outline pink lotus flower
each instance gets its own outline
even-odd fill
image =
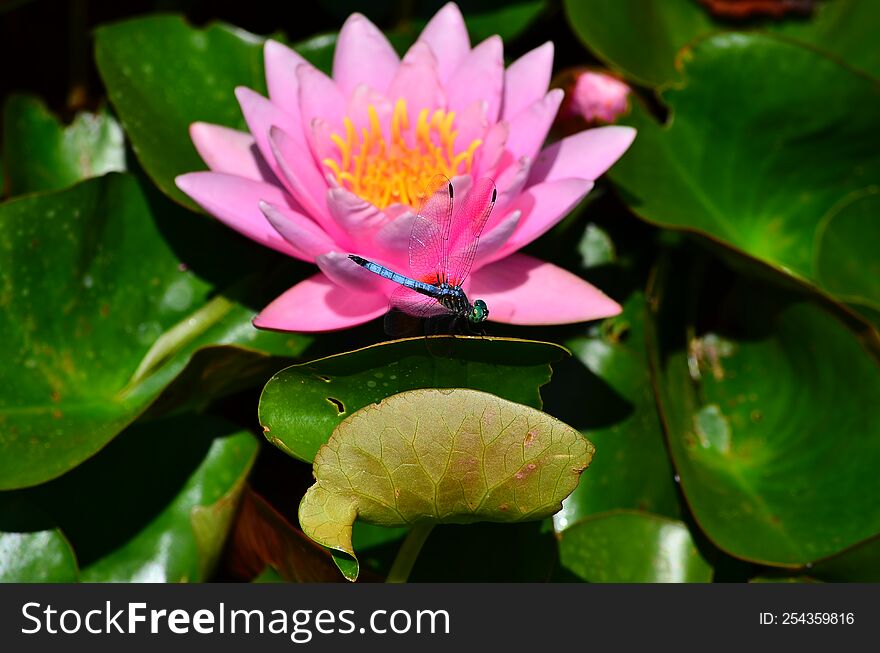
[[[589,123],[600,121],[610,123],[628,111],[628,98],[630,91],[629,86],[615,77],[605,73],[591,71],[585,71],[578,74],[574,84],[570,100],[565,112],[579,116]]]
[[[267,41],[264,50],[269,99],[243,86],[235,90],[250,134],[203,122],[191,125],[192,141],[211,171],[183,174],[175,183],[207,211],[246,236],[293,257],[318,264],[320,272],[290,288],[253,320],[257,327],[296,331],[336,330],[366,322],[385,313],[393,284],[367,272],[346,257],[351,252],[406,273],[410,227],[420,194],[437,172],[446,173],[462,196],[475,178],[491,176],[498,187],[498,201],[483,234],[466,292],[488,303],[493,321],[527,325],[579,322],[618,314],[620,306],[590,284],[555,265],[515,252],[548,231],[590,191],[596,178],[620,157],[634,138],[634,129],[610,126],[581,132],[539,151],[561,103],[563,91],[548,89],[553,57],[551,42],[526,54],[505,70],[501,38],[493,36],[471,49],[462,14],[451,2],[436,14],[401,61],[383,34],[363,15],[353,14],[339,33],[331,79],[281,43]]]

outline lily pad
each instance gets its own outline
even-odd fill
[[[831,582],[847,582],[876,583],[880,582],[880,535],[829,558],[819,561],[811,566],[805,572],[821,580]]]
[[[105,109],[97,113],[79,112],[68,126],[62,125],[38,97],[15,93],[7,99],[4,109],[3,124],[3,141],[9,194],[13,195],[64,188],[84,179],[126,169],[124,139],[121,127]]]
[[[826,237],[837,239],[821,257],[821,273],[816,266],[816,243],[824,217],[856,194],[861,195],[880,180],[880,84],[854,72],[810,49],[763,35],[724,34],[704,41],[684,52],[682,85],[662,93],[673,114],[666,125],[659,125],[642,109],[635,108],[632,117],[640,136],[610,173],[634,212],[653,224],[697,233],[760,260],[781,273],[834,294],[843,286],[852,287],[850,249],[870,248],[875,228],[862,235],[847,227],[855,207],[841,223],[829,222]],[[870,261],[878,261],[876,245],[868,253]]]
[[[475,44],[497,34],[506,42],[515,39],[526,31],[547,9],[548,3],[544,0],[524,0],[512,1],[506,0],[491,2],[471,2],[463,0],[458,3],[462,10],[471,40]]]
[[[216,265],[236,252],[244,270],[252,260],[240,239],[210,220],[178,209],[162,198],[145,193],[134,177],[112,174],[55,193],[25,197],[0,205],[0,280],[0,335],[8,350],[0,369],[0,490],[34,485],[58,476],[87,459],[142,413],[186,366],[196,352],[206,345],[224,345],[213,352],[215,364],[265,375],[278,366],[267,354],[294,356],[309,342],[305,337],[257,331],[250,323],[256,308],[239,303],[234,297],[249,293],[260,302],[260,291],[229,279],[236,266]],[[214,396],[239,388],[249,378],[229,378],[222,384],[214,376],[210,385]],[[198,383],[178,390],[190,395],[200,392]],[[231,363],[235,355],[249,359],[247,365]],[[213,245],[209,253],[200,245],[208,237]]]
[[[821,226],[818,238],[816,269],[820,284],[830,292],[858,310],[880,311],[880,219],[880,187],[875,187],[868,192],[846,200],[830,212]]]
[[[54,582],[63,583],[74,582],[80,577],[75,555],[66,537],[55,525],[50,516],[43,514],[39,506],[27,498],[13,493],[0,493],[0,583],[14,583],[18,582],[37,583]]]
[[[577,431],[539,410],[470,389],[424,389],[400,393],[354,413],[337,427],[329,442],[316,454],[314,471],[317,482],[308,490],[300,505],[299,516],[303,531],[322,545],[348,555],[353,562],[345,574],[351,581],[357,578],[357,561],[351,543],[351,528],[356,518],[386,527],[430,523],[469,523],[477,521],[516,522],[542,519],[559,510],[563,499],[576,487],[580,475],[590,462],[595,448]]]
[[[175,200],[191,208],[196,206],[173,184],[174,176],[205,167],[187,134],[191,122],[204,121],[244,129],[244,121],[234,95],[234,88],[241,84],[265,93],[262,50],[262,38],[224,24],[214,24],[203,30],[192,28],[179,16],[159,15],[132,19],[98,28],[95,33],[96,62],[110,99],[141,164],[160,189]]]
[[[60,532],[55,530],[27,533],[0,533],[0,582],[7,583],[18,582],[67,583],[76,581],[78,574],[75,558],[69,544]]]
[[[243,85],[265,94],[263,51],[264,38],[219,22],[200,30],[188,25],[180,15],[154,15],[98,27],[95,36],[97,65],[109,97],[142,166],[161,190],[174,200],[190,208],[198,207],[174,185],[176,175],[206,168],[190,140],[188,129],[191,123],[201,121],[247,130],[234,93],[235,86]],[[322,35],[293,46],[306,58],[323,67],[330,63],[336,35]]]
[[[620,511],[593,515],[571,526],[561,534],[559,546],[561,567],[583,581],[614,583],[711,582],[713,570],[708,561],[702,556],[685,524],[679,521],[641,512]]]
[[[579,362],[577,375],[558,369],[548,391],[549,396],[555,389],[553,407],[562,402],[571,405],[571,409],[550,411],[581,431],[602,453],[591,465],[590,472],[564,502],[563,507],[553,518],[556,529],[562,530],[589,515],[617,509],[641,510],[676,518],[680,516],[678,493],[653,394],[645,348],[645,301],[642,293],[635,293],[625,302],[622,314],[604,322],[594,335],[577,338],[566,342]]]
[[[880,455],[880,414],[873,408],[880,404],[880,367],[856,335],[830,313],[794,294],[736,276],[729,289],[714,283],[701,287],[702,279],[717,279],[711,269],[691,267],[678,253],[676,265],[660,267],[648,304],[657,308],[648,334],[654,380],[670,447],[685,498],[702,530],[719,548],[739,558],[770,565],[798,567],[839,552],[880,533],[880,479],[875,468]]]
[[[564,4],[569,23],[581,41],[606,63],[639,84],[655,86],[674,81],[676,77],[675,61],[679,50],[694,41],[722,30],[736,28],[738,23],[717,21],[695,0],[678,1],[660,0],[565,0]],[[832,55],[876,77],[880,77],[880,52],[873,46],[880,13],[877,3],[857,0],[834,0],[830,2],[819,2],[814,15],[808,19],[797,17],[779,21],[752,21],[747,25],[780,34]]]
[[[333,430],[352,413],[391,395],[407,390],[430,387],[464,387],[491,392],[510,400],[537,408],[541,407],[540,387],[550,380],[550,363],[566,356],[568,351],[555,344],[502,338],[433,337],[405,339],[377,345],[289,367],[277,373],[265,386],[259,403],[259,419],[268,440],[295,458],[311,463],[319,448],[328,441]]]

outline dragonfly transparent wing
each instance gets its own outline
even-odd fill
[[[495,185],[490,178],[482,178],[474,182],[469,193],[457,203],[451,219],[447,244],[448,250],[444,257],[445,263],[445,278],[453,285],[461,285],[469,273],[475,259],[480,237],[494,206],[497,194]]]
[[[448,313],[447,309],[440,304],[435,298],[429,297],[416,292],[405,286],[400,286],[390,295],[390,306],[391,308],[419,318],[425,318]]]
[[[451,182],[443,175],[436,175],[426,189],[418,213],[413,222],[409,245],[409,259],[411,276],[416,279],[430,283],[437,283],[448,268],[448,243],[453,211],[453,192]]]

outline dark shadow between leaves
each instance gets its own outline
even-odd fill
[[[229,434],[236,429],[225,422],[203,416],[184,415],[159,421],[133,425],[123,432],[94,457],[59,478],[34,488],[3,493],[0,502],[32,504],[51,517],[52,525],[61,528],[73,546],[81,566],[85,567],[125,544],[155,518],[177,497],[191,475],[201,463],[215,439]],[[4,521],[10,514],[4,510]]]
[[[626,419],[634,413],[635,407],[632,403],[620,395],[602,379],[594,374],[575,356],[555,363],[551,380],[542,390],[544,401],[543,411],[582,431],[607,428]],[[590,410],[583,410],[586,405]]]

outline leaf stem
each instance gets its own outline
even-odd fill
[[[386,579],[386,583],[406,583],[417,558],[434,525],[432,521],[424,521],[415,524],[405,538],[399,550]]]

